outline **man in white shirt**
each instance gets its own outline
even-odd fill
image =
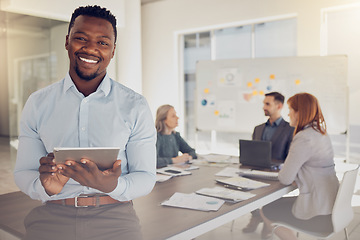
[[[25,239],[76,239],[112,239],[121,235],[121,239],[142,239],[138,218],[132,206],[132,199],[148,194],[152,189],[156,180],[156,132],[150,110],[144,97],[109,78],[106,69],[114,55],[116,43],[116,18],[107,10],[98,6],[78,7],[72,15],[65,44],[70,61],[69,72],[64,79],[32,94],[24,107],[20,127],[18,155],[14,173],[15,180],[20,189],[32,198],[47,204],[35,209],[27,216],[25,223],[27,234]],[[52,152],[55,147],[120,147],[118,160],[114,159],[113,167],[104,171],[99,170],[95,163],[87,159],[82,159],[81,163],[69,160],[64,164],[56,164]]]

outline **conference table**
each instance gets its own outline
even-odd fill
[[[151,193],[146,196],[133,200],[134,207],[139,218],[142,229],[144,240],[175,239],[192,239],[244,215],[277,199],[297,188],[293,185],[285,186],[276,181],[257,179],[271,184],[269,186],[249,191],[256,194],[256,196],[247,200],[236,203],[230,203],[226,202],[218,211],[203,211],[180,208],[161,206],[162,202],[170,198],[175,192],[186,193],[192,193],[202,188],[219,186],[214,179],[221,178],[214,175],[223,168],[209,166],[200,166],[199,169],[191,170],[192,175],[174,177],[164,182],[157,183]],[[33,200],[21,192],[8,193],[0,196],[0,229],[20,239],[25,233],[25,229],[23,225],[23,220],[33,207],[42,205],[39,201]],[[232,167],[240,167],[234,163]]]

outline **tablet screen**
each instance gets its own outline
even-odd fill
[[[71,148],[55,147],[53,153],[54,151],[55,160],[56,164],[63,163],[67,160],[73,160],[78,162],[82,159],[85,158],[95,162],[100,170],[105,170],[111,168],[113,164],[117,159],[120,148],[118,147],[104,147],[82,148]]]

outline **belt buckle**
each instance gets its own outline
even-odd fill
[[[78,203],[78,198],[85,198],[89,196],[83,196],[79,195],[81,196],[76,196],[75,199],[75,203],[74,203],[76,208],[82,208],[89,207],[85,205],[83,206],[79,206]]]

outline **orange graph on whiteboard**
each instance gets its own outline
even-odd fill
[[[275,75],[273,74],[272,74],[268,77],[271,79],[275,79]]]
[[[219,115],[219,111],[217,110],[215,110],[214,113],[217,117]]]
[[[204,91],[204,93],[209,93],[209,88],[205,88]]]
[[[249,88],[253,86],[252,82],[248,82],[247,84],[247,88],[248,86]]]
[[[298,78],[297,80],[296,78],[295,83],[297,85],[301,84],[301,82]]]

